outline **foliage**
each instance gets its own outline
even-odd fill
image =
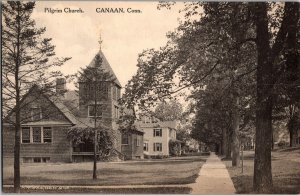
[[[185,123],[187,124],[179,124],[177,128],[176,137],[176,139],[184,142],[184,144],[191,139],[191,134],[190,136],[191,129],[192,127],[190,123]]]
[[[20,98],[31,88],[33,84],[38,84],[43,89],[44,93],[52,93],[55,83],[55,78],[62,75],[59,71],[51,71],[50,69],[63,65],[69,58],[59,58],[55,57],[55,46],[51,44],[51,38],[42,38],[47,28],[36,28],[35,21],[30,17],[35,6],[35,2],[21,2],[10,1],[2,4],[2,11],[3,16],[2,29],[2,81],[3,105],[4,115],[16,105],[16,95],[17,97],[16,89],[18,91]]]
[[[121,98],[119,102],[120,108],[120,115],[118,120],[119,130],[124,133],[131,130],[136,130],[134,123],[136,119],[135,112],[134,113],[134,108],[126,108],[122,99]]]
[[[222,138],[221,133],[223,129],[232,129],[233,137],[237,137],[239,129],[243,129],[242,136],[253,133],[251,130],[255,123],[256,129],[256,142],[254,187],[257,192],[268,192],[272,185],[271,164],[272,113],[276,92],[276,86],[290,86],[281,90],[286,92],[283,97],[292,97],[290,104],[295,104],[299,93],[292,91],[297,86],[299,71],[297,44],[297,32],[299,21],[299,3],[268,3],[264,2],[256,3],[242,2],[238,3],[228,2],[193,2],[186,4],[185,13],[185,19],[175,31],[168,34],[169,42],[158,50],[151,49],[144,51],[139,56],[137,73],[126,86],[125,99],[129,104],[135,103],[141,108],[149,107],[187,88],[192,90],[191,96],[196,102],[194,107],[196,114],[192,135],[207,143],[220,142]],[[162,3],[161,7],[170,8],[171,3]],[[203,15],[198,12],[198,7],[203,7]],[[237,139],[233,139],[234,145],[238,147]]]
[[[168,102],[163,102],[157,105],[154,112],[154,116],[160,120],[163,121],[167,121],[180,120],[182,115],[183,110],[182,105],[178,102],[174,100],[172,100]]]
[[[72,142],[73,146],[77,146],[82,143],[85,143],[91,140],[93,144],[95,144],[94,140],[95,134],[95,129],[90,127],[82,128],[75,127],[70,129],[67,136],[70,141]],[[102,131],[97,131],[97,143],[96,141],[97,147],[97,153],[98,157],[104,157],[108,156],[113,148],[112,138],[110,134],[109,136],[108,130],[100,130]]]
[[[169,147],[170,155],[173,156],[179,156],[181,151],[180,143],[178,141],[174,140],[169,140]]]
[[[79,94],[83,98],[79,99],[81,100],[80,104],[83,105],[87,105],[91,103],[92,101],[93,105],[95,101],[99,101],[104,100],[107,98],[107,93],[106,88],[108,88],[109,83],[114,81],[115,79],[112,74],[103,67],[103,60],[99,53],[98,53],[93,60],[93,64],[84,68],[82,68],[75,74],[71,76],[78,81],[76,83],[76,88],[78,88],[79,89],[79,93],[83,93],[87,94],[87,96]],[[80,85],[82,88],[80,91]]]
[[[288,120],[287,126],[290,132],[294,133],[297,132],[298,129],[299,131],[300,127],[300,118],[298,112],[296,112],[296,115],[295,113],[289,121]]]

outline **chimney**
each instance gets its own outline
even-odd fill
[[[56,93],[60,95],[64,95],[64,94],[66,91],[66,79],[64,78],[57,78],[56,81]]]

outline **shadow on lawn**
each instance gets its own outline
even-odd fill
[[[198,173],[180,180],[177,178],[168,178],[168,180],[152,181],[144,181],[142,177],[140,179],[138,178],[134,178],[138,180],[126,181],[124,183],[124,178],[121,178],[115,175],[116,176],[110,176],[108,181],[107,178],[102,178],[101,175],[98,175],[99,178],[97,180],[93,180],[92,177],[91,172],[89,172],[90,177],[88,178],[76,179],[72,179],[71,181],[59,179],[60,178],[53,180],[54,179],[49,179],[42,177],[21,177],[21,184],[26,185],[30,185],[34,183],[34,185],[60,185],[69,186],[67,185],[75,186],[73,185],[91,186],[95,185],[99,186],[103,186],[107,185],[111,186],[132,185],[174,185],[178,184],[180,185],[192,183],[197,179]],[[13,178],[9,178],[9,179],[4,180],[4,184],[7,185],[12,185],[13,183]]]
[[[273,188],[271,193],[274,194],[299,194],[300,192],[300,178],[296,178],[292,175],[286,175],[286,177],[284,178],[273,178]],[[253,188],[253,176],[247,176],[244,175],[240,176],[236,176],[232,178],[237,193],[244,194],[244,193],[249,194],[250,194],[254,193]]]
[[[135,185],[133,184],[142,185],[140,184],[149,185],[177,184],[185,184],[192,183],[197,179],[198,174],[194,174],[190,176],[182,177],[183,178],[174,177],[174,173],[169,173],[162,170],[159,172],[153,172],[152,170],[140,172],[140,170],[129,170],[106,168],[97,170],[98,179],[93,181],[92,176],[92,170],[83,170],[77,169],[72,171],[68,170],[60,171],[55,173],[55,179],[52,171],[43,171],[39,174],[44,175],[48,177],[43,177],[35,175],[31,176],[21,176],[21,184],[50,185],[112,185]],[[145,176],[154,177],[161,175],[165,176],[157,180],[153,181],[152,179],[148,180],[145,180]],[[3,181],[4,184],[13,184],[13,178],[8,178]],[[177,175],[184,175],[188,170],[176,170]],[[70,177],[71,174],[77,177],[75,178],[72,176],[72,179],[64,179]]]
[[[177,165],[195,162],[206,162],[206,159],[199,159],[195,160],[187,159],[171,159],[169,160],[155,160],[143,161],[131,163],[129,161],[128,165],[131,166],[145,165],[146,162],[148,166],[149,165],[156,165],[160,164],[165,166],[166,164],[169,165]]]
[[[186,194],[190,193],[191,189],[192,188],[186,187],[158,187],[156,188],[125,188],[107,189],[109,188],[103,189],[78,189],[74,188],[68,189],[61,189],[57,190],[53,189],[43,189],[45,190],[37,189],[21,189],[21,193],[89,193],[110,194]],[[11,193],[13,192],[13,188],[5,188],[4,187],[3,192],[7,193]]]

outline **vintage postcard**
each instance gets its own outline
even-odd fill
[[[240,193],[300,194],[300,117],[299,6],[299,2],[214,2],[100,1],[1,1],[2,24],[1,28],[2,116],[2,193],[61,193],[146,194],[230,194]]]

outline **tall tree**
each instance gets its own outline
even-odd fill
[[[93,131],[93,144],[94,148],[93,150],[94,154],[93,163],[93,179],[97,179],[97,159],[98,153],[102,151],[98,147],[103,143],[98,143],[99,139],[100,133],[107,133],[109,129],[112,129],[107,125],[110,121],[105,121],[102,117],[102,111],[108,109],[106,104],[101,104],[101,101],[108,99],[108,91],[109,83],[114,81],[113,75],[109,72],[103,67],[103,60],[99,53],[94,57],[94,62],[93,66],[88,66],[84,69],[81,69],[78,73],[74,75],[77,80],[76,86],[80,88],[81,86],[84,90],[79,90],[79,96],[81,97],[81,101],[80,106],[84,106],[93,105],[92,110],[89,110],[90,118],[93,124],[93,127],[87,126],[87,125],[82,128],[76,129],[70,131],[70,137],[73,139],[71,135],[74,135],[73,131],[85,132],[86,131],[88,135],[91,135],[90,131]],[[112,140],[115,135],[110,134],[110,139]],[[86,115],[86,113],[83,114]]]
[[[280,74],[279,70],[275,67],[275,62],[278,60],[283,48],[287,35],[290,31],[292,26],[297,26],[299,18],[299,3],[287,2],[284,5],[284,10],[281,23],[277,24],[280,27],[275,35],[269,31],[268,12],[270,8],[267,3],[260,2],[262,3],[256,3],[253,8],[254,18],[254,23],[256,27],[257,62],[257,79],[256,120],[256,146],[255,151],[254,172],[253,185],[255,191],[264,193],[269,192],[272,188],[271,152],[272,138],[272,126],[273,94],[274,85],[277,80],[278,74]],[[274,40],[274,44],[270,43]]]
[[[249,90],[255,85],[254,79],[255,67],[255,48],[252,40],[253,30],[249,24],[251,22],[243,17],[243,13],[247,11],[245,3],[193,3],[187,6],[186,21],[181,24],[175,32],[168,34],[170,40],[168,45],[162,47],[160,51],[151,50],[145,51],[140,55],[137,74],[128,84],[126,88],[125,96],[132,97],[131,102],[139,102],[147,107],[149,103],[176,93],[185,88],[191,87],[195,91],[201,90],[210,85],[218,85],[217,81],[223,81],[223,87],[226,95],[231,94],[232,98],[243,98],[250,95],[253,96],[253,90]],[[231,125],[235,130],[233,142],[234,152],[233,165],[237,166],[239,157],[239,142],[238,138],[239,124],[239,111],[234,115],[237,119],[235,125]],[[204,16],[198,20],[190,20],[190,17],[198,14],[196,10],[200,6],[204,6]],[[232,102],[232,108],[240,109],[241,105],[236,105]],[[195,94],[192,98],[196,100],[198,98]],[[220,99],[225,95],[220,92]],[[241,14],[238,10],[245,10]],[[176,79],[180,81],[177,84]]]
[[[189,87],[195,90],[202,90],[215,80],[229,78],[228,87],[224,88],[232,94],[232,99],[240,98],[238,103],[245,102],[243,109],[250,105],[254,105],[256,109],[256,143],[254,177],[254,189],[258,192],[269,192],[272,186],[271,158],[272,116],[275,84],[284,84],[277,79],[282,73],[281,63],[284,45],[290,43],[298,41],[296,36],[294,36],[296,27],[299,22],[299,3],[248,3],[216,2],[210,3],[194,2],[186,5],[186,19],[175,32],[168,34],[170,40],[166,46],[157,51],[153,50],[144,51],[139,57],[138,64],[138,72],[127,85],[125,95],[133,102],[137,101],[142,106],[147,106],[147,102],[152,102],[171,95]],[[295,52],[290,57],[290,64],[293,70],[299,66],[295,61]],[[239,129],[239,123],[235,120],[235,130]],[[208,120],[207,129],[214,128]],[[290,44],[289,48],[295,48],[295,44]],[[204,13],[199,12],[199,7],[203,9]],[[246,104],[249,98],[253,103]],[[176,86],[175,78],[180,81]],[[250,90],[256,89],[255,94]],[[199,15],[200,19],[193,19]],[[239,117],[235,109],[235,116]],[[247,79],[252,83],[248,85]],[[232,140],[237,144],[237,139]],[[290,49],[288,53],[296,49]],[[240,82],[243,77],[244,82]],[[234,150],[236,154],[238,150]]]
[[[14,192],[19,193],[20,191],[20,130],[22,122],[20,113],[25,105],[22,105],[20,101],[24,94],[31,88],[33,84],[39,84],[42,88],[43,93],[49,93],[52,91],[54,84],[54,78],[62,75],[57,71],[50,71],[50,68],[61,65],[70,58],[54,58],[55,54],[54,50],[55,46],[51,45],[51,38],[42,38],[42,36],[45,32],[46,28],[35,28],[35,21],[31,19],[31,15],[35,6],[34,2],[9,1],[2,4],[2,14],[3,18],[2,23],[2,98],[3,96],[2,106],[5,114],[14,107],[15,118],[10,123],[14,125],[15,129],[14,165]]]

